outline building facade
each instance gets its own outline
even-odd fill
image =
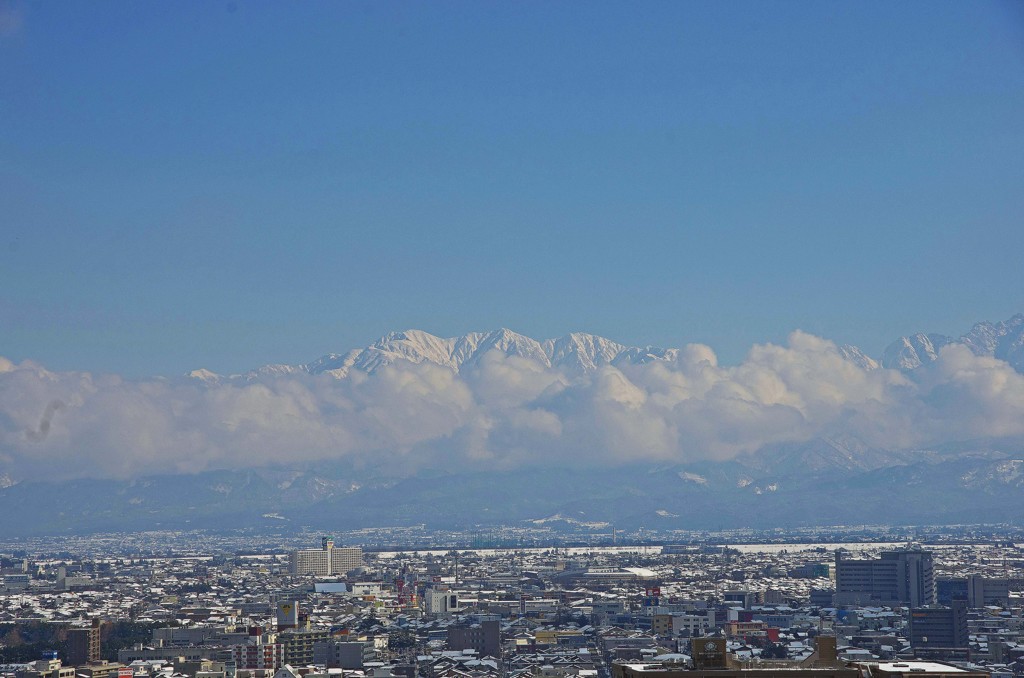
[[[83,666],[89,663],[99,662],[101,654],[101,623],[96,619],[90,627],[82,628],[69,628],[67,637],[68,663],[72,666]]]
[[[317,550],[297,550],[291,552],[289,562],[289,570],[292,575],[299,575],[330,576],[344,574],[363,565],[363,558],[362,549],[355,547],[335,547],[333,539],[326,537],[322,541],[322,548]]]
[[[877,560],[844,560],[838,552],[835,561],[836,583],[835,604],[840,606],[849,605],[907,605],[913,607],[925,607],[935,603],[935,585],[932,552],[908,548],[908,550],[882,552]]]
[[[967,606],[967,600],[953,600],[950,607],[939,607],[912,609],[910,615],[910,627],[909,638],[915,657],[940,657],[948,650],[962,650],[969,647],[969,636]]]

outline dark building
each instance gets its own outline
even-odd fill
[[[67,637],[68,657],[68,664],[74,666],[83,666],[91,662],[99,662],[101,653],[100,639],[101,623],[98,619],[93,621],[92,626],[83,628],[69,628]]]
[[[953,600],[967,600],[969,608],[978,608],[990,605],[1004,607],[1009,607],[1009,580],[1005,578],[988,578],[981,575],[971,575],[965,578],[951,578],[938,580],[936,584],[937,602],[941,605],[949,606]]]
[[[835,592],[831,589],[811,589],[810,594],[809,602],[812,606],[829,608],[833,605],[834,595]]]
[[[963,650],[969,647],[969,633],[967,621],[967,601],[954,599],[949,607],[913,608],[910,614],[910,637],[911,648],[916,657],[929,658],[943,658],[949,656],[951,650]]]
[[[943,606],[950,606],[953,600],[967,600],[967,578],[944,578],[936,581],[936,603]]]
[[[907,605],[913,607],[924,607],[935,603],[935,591],[932,553],[928,551],[908,550],[883,552],[878,560],[845,560],[838,551],[836,555],[836,587],[835,604],[839,606],[850,605]]]
[[[500,625],[498,621],[483,621],[478,624],[467,626],[454,626],[449,628],[447,642],[449,650],[459,650],[472,649],[477,651],[479,657],[488,657],[501,658]]]

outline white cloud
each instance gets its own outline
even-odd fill
[[[903,448],[982,437],[1024,435],[1024,377],[1003,361],[976,356],[961,346],[944,347],[936,361],[907,375],[891,370],[864,371],[842,357],[833,342],[795,331],[786,345],[755,345],[741,365],[720,366],[712,349],[696,344],[682,349],[675,360],[567,373],[526,358],[490,353],[460,374],[434,364],[397,362],[370,375],[356,370],[343,379],[297,373],[212,383],[195,379],[126,381],[116,376],[51,372],[30,362],[15,364],[0,357],[0,470],[16,478],[114,477],[337,459],[387,468],[504,469],[530,464],[612,464],[634,460],[679,461],[727,458],[771,444],[807,440],[819,435],[852,435],[875,447]]]

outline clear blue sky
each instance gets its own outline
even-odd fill
[[[178,2],[26,3],[0,0],[0,355],[58,368],[109,371],[130,375],[177,374],[199,366],[230,373],[270,362],[300,362],[368,343],[387,331],[416,327],[447,336],[505,326],[541,339],[581,330],[636,344],[709,343],[728,362],[738,361],[753,342],[781,340],[796,327],[877,353],[897,335],[920,330],[960,333],[977,320],[1000,320],[1024,308],[1024,3],[944,2],[429,2]]]

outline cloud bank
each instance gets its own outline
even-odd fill
[[[266,374],[249,379],[210,381],[190,378],[131,381],[112,375],[51,371],[31,362],[16,364],[0,357],[0,471],[15,479],[128,478],[142,475],[337,460],[372,468],[508,469],[530,465],[612,465],[637,461],[676,462],[729,458],[773,444],[806,441],[818,436],[849,435],[877,448],[903,449],[977,438],[1024,435],[1024,377],[1004,362],[953,344],[942,349],[936,361],[910,372],[882,369],[866,370],[846,359],[833,342],[797,331],[783,345],[756,345],[739,366],[719,366],[711,347],[690,344],[669,360],[575,372],[549,367],[533,359],[492,352],[460,372],[436,364],[399,361],[369,374],[355,369],[343,378],[302,373]]]

